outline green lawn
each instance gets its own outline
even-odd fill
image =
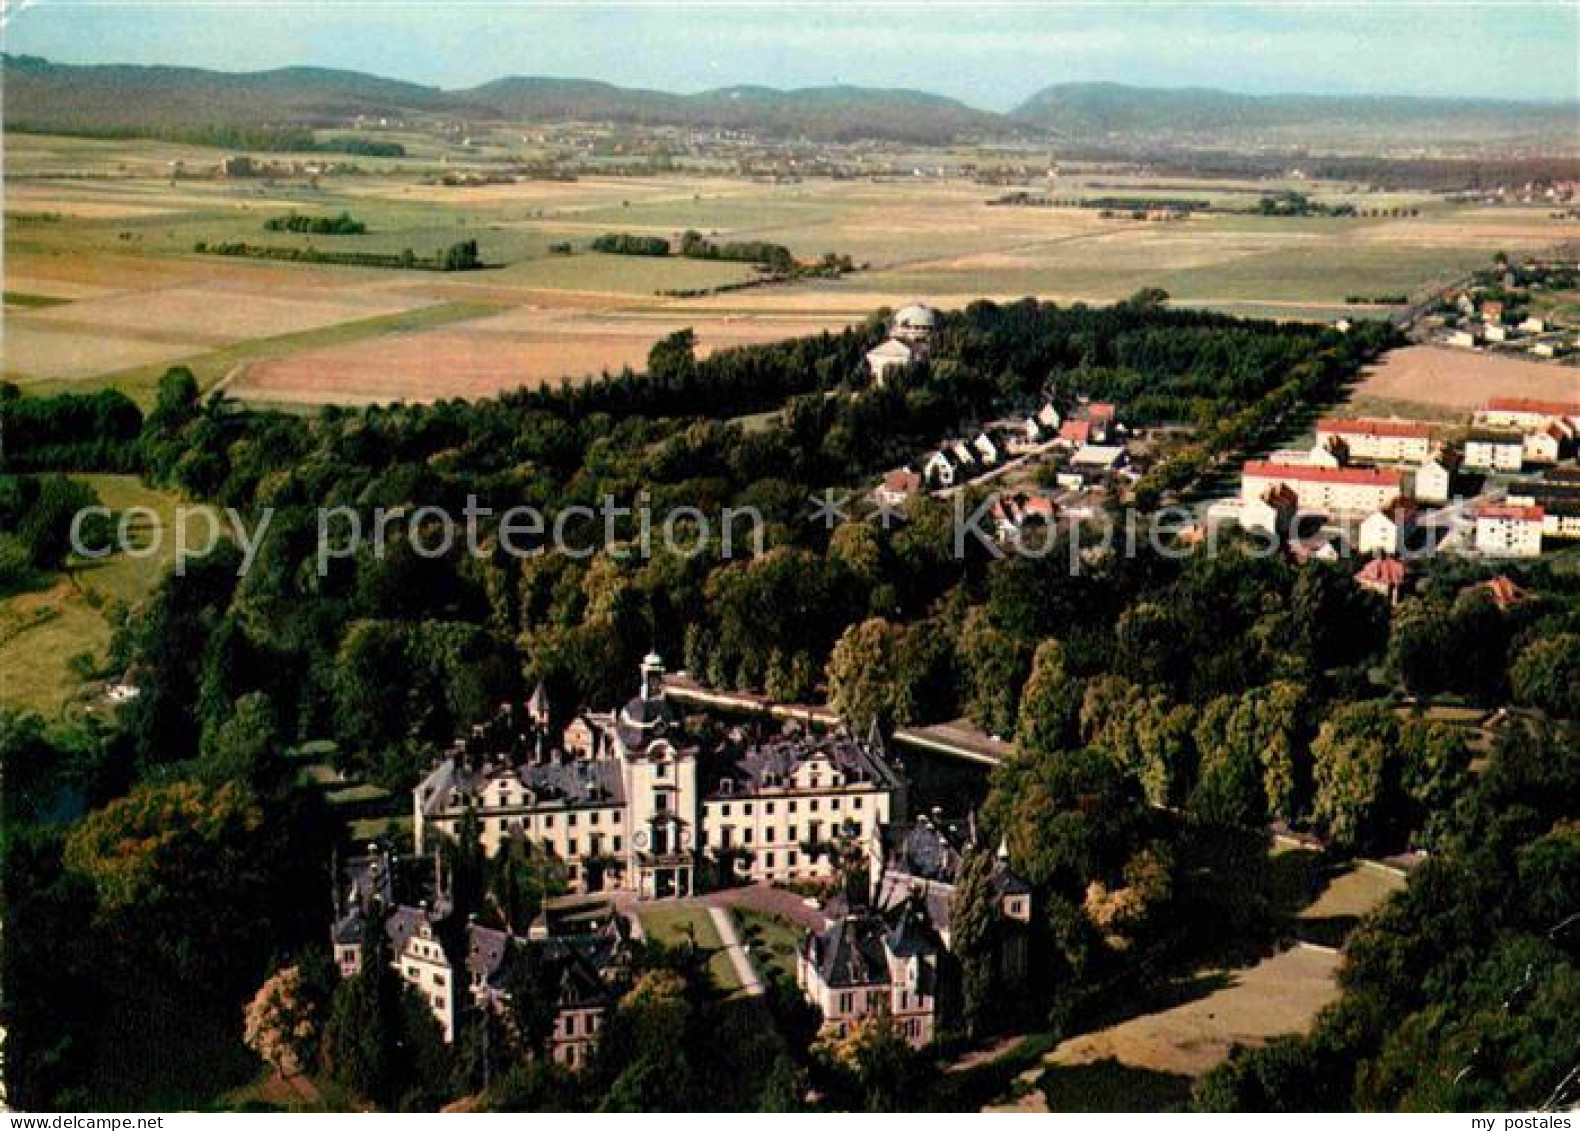
[[[760,970],[771,970],[791,980],[795,978],[795,961],[796,949],[801,933],[798,927],[775,915],[751,909],[736,908],[731,911],[735,918],[739,933]]]
[[[179,499],[174,494],[145,488],[136,477],[117,475],[83,475],[106,505],[119,512],[138,505],[155,511],[167,532],[156,552],[146,556],[119,554],[100,561],[70,563],[67,570],[50,578],[44,587],[0,599],[0,706],[32,710],[49,717],[58,716],[82,689],[82,682],[70,668],[71,658],[85,652],[101,659],[111,637],[110,608],[116,601],[132,606],[152,591],[173,560],[174,551],[169,531]],[[129,526],[133,548],[151,547],[152,524],[145,521]]]
[[[732,992],[740,987],[733,966],[723,948],[723,943],[705,906],[698,904],[682,904],[662,907],[642,907],[638,913],[647,937],[673,947],[691,941],[708,956],[708,969],[721,989]]]

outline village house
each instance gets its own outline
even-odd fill
[[[1432,453],[1431,427],[1418,422],[1398,419],[1328,418],[1318,422],[1316,429],[1316,448],[1331,448],[1335,442],[1342,443],[1351,459],[1390,462],[1407,462],[1418,463],[1429,458]]]
[[[1070,458],[1069,466],[1071,471],[1078,473],[1088,480],[1097,480],[1123,466],[1127,460],[1126,450],[1123,446],[1113,445],[1087,444],[1078,449]]]
[[[1538,464],[1556,464],[1568,439],[1565,429],[1556,422],[1550,422],[1540,429],[1524,433],[1522,440],[1522,451],[1524,462]]]
[[[1414,471],[1412,494],[1418,501],[1437,504],[1446,503],[1452,495],[1452,474],[1448,467],[1441,459],[1431,458],[1420,464]]]
[[[1480,332],[1478,328],[1457,330],[1449,335],[1447,342],[1450,346],[1467,349],[1476,349],[1480,341]]]
[[[1509,342],[1511,333],[1510,329],[1500,324],[1490,323],[1484,327],[1483,333],[1486,341],[1496,343],[1504,343]]]
[[[1084,415],[1091,425],[1091,438],[1094,443],[1105,444],[1109,442],[1111,433],[1116,430],[1116,407],[1112,403],[1102,402],[1091,402],[1084,407]]]
[[[930,454],[922,465],[921,474],[927,483],[936,488],[948,488],[954,486],[958,479],[963,479],[955,462],[947,450],[941,449]]]
[[[1475,547],[1478,552],[1490,556],[1515,557],[1532,557],[1540,555],[1545,515],[1542,507],[1532,506],[1526,507],[1507,505],[1481,507],[1475,514]]]
[[[1079,448],[1090,442],[1092,438],[1092,426],[1089,420],[1071,420],[1065,422],[1059,427],[1058,444],[1063,447],[1072,448]]]
[[[1377,511],[1406,492],[1403,473],[1393,470],[1366,468],[1329,468],[1278,464],[1262,461],[1249,461],[1242,468],[1241,499],[1245,502],[1265,498],[1270,491],[1282,486],[1293,492],[1302,510],[1337,516],[1360,517]]]
[[[1502,322],[1505,311],[1505,307],[1503,302],[1499,300],[1484,300],[1480,305],[1480,312],[1483,322],[1488,325],[1494,325]]]
[[[901,506],[921,491],[923,484],[923,476],[907,467],[887,472],[873,493],[873,499],[881,505],[892,507]]]
[[[994,520],[997,537],[1002,541],[1011,542],[1018,541],[1025,530],[1032,525],[1051,526],[1057,520],[1058,508],[1052,499],[1039,493],[1014,492],[995,494],[990,507],[990,517]]]
[[[1299,507],[1298,499],[1293,491],[1287,487],[1279,486],[1267,492],[1263,497],[1240,501],[1237,514],[1237,522],[1244,529],[1263,533],[1281,540],[1286,539],[1294,528],[1295,517]]]
[[[910,365],[917,357],[915,350],[904,342],[891,338],[876,346],[865,355],[867,366],[873,381],[881,385],[890,371]]]
[[[1380,594],[1396,604],[1408,577],[1408,570],[1405,562],[1393,557],[1380,557],[1367,562],[1355,575],[1356,584],[1363,589]]]
[[[862,742],[842,733],[802,733],[755,740],[733,731],[722,777],[698,782],[699,754],[665,693],[663,661],[651,654],[640,665],[638,693],[615,713],[581,713],[556,737],[540,696],[524,718],[506,709],[448,753],[414,790],[414,836],[419,852],[429,850],[436,832],[454,839],[468,812],[476,814],[483,851],[494,856],[511,838],[524,838],[564,862],[573,891],[628,890],[643,899],[690,895],[695,891],[699,856],[706,849],[752,879],[790,881],[821,879],[829,874],[828,844],[841,835],[864,835],[874,824],[903,814],[904,783],[875,734]]]
[[[1519,471],[1523,465],[1524,445],[1522,434],[1518,431],[1481,428],[1472,430],[1466,437],[1462,465],[1465,469],[1488,471]]]
[[[1396,499],[1386,507],[1368,516],[1360,525],[1358,535],[1358,551],[1363,554],[1375,554],[1398,555],[1406,552],[1411,537],[1416,530],[1417,510],[1410,502]]]

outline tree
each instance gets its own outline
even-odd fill
[[[1580,718],[1580,633],[1568,632],[1534,639],[1519,652],[1510,671],[1510,678],[1515,698],[1518,702],[1544,711],[1556,717],[1573,719]]]
[[[692,328],[686,328],[674,332],[656,342],[650,349],[648,359],[648,373],[651,380],[669,384],[676,384],[686,381],[694,375],[696,364],[695,352],[696,336]]]
[[[308,993],[300,967],[289,966],[281,969],[264,982],[245,1010],[244,1027],[244,1043],[282,1076],[293,1076],[313,1062],[318,1043],[319,1027],[317,1004]]]
[[[1084,684],[1068,672],[1065,649],[1059,641],[1050,639],[1039,644],[1034,657],[1030,676],[1022,691],[1015,739],[1017,749],[1042,753],[1067,748],[1079,740],[1080,709],[1084,694]]]
[[[492,901],[512,933],[523,935],[541,910],[544,899],[561,894],[567,889],[566,870],[563,862],[525,837],[509,837],[502,849],[489,862],[489,891]]]
[[[994,1010],[1000,1007],[998,959],[997,905],[992,878],[994,859],[990,852],[971,846],[965,851],[959,864],[955,888],[950,905],[950,930],[952,949],[961,966],[963,1019],[968,1033],[977,1037],[991,1027]]]
[[[272,700],[264,693],[254,691],[238,700],[230,716],[216,727],[205,730],[202,743],[204,779],[217,785],[231,781],[260,786],[275,768],[273,762],[280,745]]]
[[[658,969],[643,973],[609,1013],[591,1065],[594,1077],[608,1081],[601,1110],[618,1112],[686,1110],[693,1081],[689,1060],[687,1034],[694,1016],[684,977],[672,970]]]
[[[1401,815],[1398,758],[1398,724],[1386,704],[1374,701],[1341,705],[1322,725],[1312,745],[1316,789],[1314,811],[1316,821],[1338,848],[1348,851],[1368,848],[1380,844],[1395,827]]]
[[[912,705],[903,694],[904,688],[895,677],[907,632],[905,627],[880,618],[870,618],[846,629],[833,648],[827,667],[830,706],[858,733],[865,733],[874,723],[890,729],[911,721]]]
[[[893,1018],[887,1012],[869,1015],[852,1025],[844,1036],[824,1040],[820,1050],[822,1057],[848,1077],[855,1095],[851,1098],[867,1112],[888,1112],[907,1110],[922,1087],[923,1058],[902,1037]]]
[[[323,1037],[323,1058],[330,1075],[355,1093],[388,1108],[398,1096],[403,1070],[404,985],[391,967],[389,943],[382,922],[371,921],[365,925],[358,973],[344,979],[334,992]]]
[[[73,523],[77,515],[86,508],[101,504],[97,493],[86,483],[59,474],[44,476],[37,480],[36,493],[23,509],[16,527],[16,536],[27,549],[32,565],[41,569],[55,569],[62,565],[71,551]],[[91,523],[79,528],[86,549],[104,548],[107,542],[105,525],[102,521],[96,524]]]

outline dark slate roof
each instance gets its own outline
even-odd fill
[[[805,762],[821,757],[844,776],[846,785],[870,783],[882,788],[893,788],[899,784],[899,775],[876,744],[859,742],[846,732],[814,734],[784,734],[753,743],[728,769],[729,791],[720,790],[717,781],[709,796],[714,798],[753,794],[765,789],[782,789],[789,786],[796,769]]]
[[[833,923],[824,934],[811,936],[808,942],[810,957],[824,982],[831,987],[846,987],[886,983],[890,980],[887,958],[883,948],[883,924],[879,917],[869,914],[853,914]]]
[[[934,957],[942,951],[942,943],[924,902],[908,900],[885,911],[868,910],[851,913],[836,921],[822,935],[809,935],[805,945],[808,957],[829,987],[842,988],[891,983],[890,957],[900,960]]]
[[[959,844],[964,836],[954,836],[924,817],[909,824],[891,824],[883,827],[882,834],[886,867],[923,879],[953,882],[960,860]]]
[[[583,759],[557,755],[542,761],[529,761],[516,765],[497,763],[471,768],[458,758],[449,758],[440,763],[418,787],[424,814],[433,814],[451,808],[451,790],[459,790],[464,797],[474,799],[499,778],[514,778],[533,794],[537,805],[561,804],[567,807],[605,807],[624,803],[623,780],[617,764],[608,758]]]
[[[665,695],[648,698],[639,695],[631,699],[620,709],[615,722],[616,731],[627,753],[637,755],[644,753],[649,745],[679,729],[679,716]]]
[[[509,954],[512,937],[507,932],[470,923],[468,931],[468,945],[467,964],[468,972],[473,975],[481,974],[486,981],[493,981],[503,969]]]

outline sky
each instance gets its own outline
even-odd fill
[[[643,0],[408,0],[400,3],[336,0],[0,0],[7,9],[4,50],[73,63],[177,64],[236,71],[305,64],[357,70],[454,89],[512,74],[571,76],[684,92],[745,83],[787,87],[842,83],[913,88],[948,95],[985,109],[1006,110],[1046,84],[1071,81],[1113,81],[1145,86],[1206,86],[1253,93],[1297,92],[1444,95],[1575,101],[1580,98],[1580,1],[1398,0],[1252,3],[1248,0],[992,0],[900,4],[894,0],[693,0],[677,4]]]

